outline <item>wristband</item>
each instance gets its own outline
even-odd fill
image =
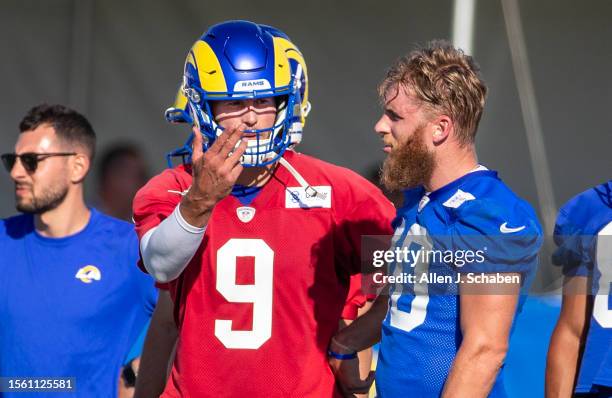
[[[328,355],[329,356],[339,360],[348,360],[357,358],[357,353],[355,352],[347,354],[343,354],[337,353],[333,351],[329,348],[327,353]]]

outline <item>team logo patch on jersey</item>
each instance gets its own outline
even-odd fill
[[[424,207],[430,202],[430,197],[429,199],[428,193],[421,198],[421,199],[418,206],[418,212],[421,212]]]
[[[255,208],[244,206],[245,207],[240,207],[236,209],[237,215],[238,217],[243,223],[247,223],[251,221],[254,217],[256,210]]]
[[[477,199],[470,193],[462,191],[461,189],[458,189],[456,193],[446,201],[443,204],[444,206],[452,208],[457,208],[461,206],[464,202]]]
[[[285,192],[286,194],[286,208],[331,208],[331,192],[332,194],[331,186],[313,186],[306,189],[303,187],[288,187]]]
[[[80,268],[76,274],[75,278],[80,280],[81,282],[89,284],[93,281],[101,281],[101,272],[96,266],[92,265],[87,265],[87,266]]]

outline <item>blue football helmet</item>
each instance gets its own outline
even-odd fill
[[[277,99],[277,115],[273,127],[248,131],[256,134],[256,139],[251,140],[241,161],[244,166],[250,167],[266,165],[277,161],[286,149],[300,142],[305,119],[310,110],[306,64],[299,50],[284,33],[275,28],[246,21],[230,21],[213,26],[193,45],[186,58],[183,78],[174,105],[166,111],[165,116],[168,121],[174,123],[187,123],[199,126],[205,140],[204,151],[210,147],[223,130],[216,122],[212,113],[210,101],[272,97]],[[169,153],[169,159],[174,156],[190,157],[192,136],[183,147]],[[268,138],[260,138],[265,133],[270,133]]]

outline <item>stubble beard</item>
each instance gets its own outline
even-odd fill
[[[65,199],[68,193],[68,186],[64,185],[55,187],[50,187],[42,192],[40,195],[36,195],[32,186],[30,184],[30,189],[32,193],[32,197],[28,199],[16,197],[16,207],[19,212],[34,214],[41,214],[57,208]]]

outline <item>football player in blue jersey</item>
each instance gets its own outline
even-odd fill
[[[70,397],[117,397],[120,370],[129,351],[151,315],[157,295],[152,278],[137,270],[138,240],[132,224],[108,216],[87,205],[84,199],[84,185],[95,151],[96,136],[92,127],[84,116],[64,106],[43,104],[30,109],[19,125],[20,131],[13,151],[0,156],[15,186],[16,207],[21,214],[0,221],[0,343],[0,375],[13,381],[31,377],[45,379],[29,386],[41,386],[39,390],[28,390],[38,397],[53,397],[58,395],[50,386],[73,387]],[[2,390],[0,396],[6,398],[23,396],[22,391]]]
[[[485,101],[486,89],[474,60],[446,42],[434,41],[400,59],[392,66],[379,88],[384,112],[374,129],[382,138],[387,155],[380,178],[387,188],[404,190],[404,205],[399,209],[395,220],[388,277],[397,277],[394,284],[390,278],[388,295],[379,296],[371,310],[335,336],[329,347],[330,366],[347,392],[365,392],[373,379],[359,380],[354,353],[381,340],[376,376],[376,388],[380,397],[504,397],[503,366],[514,317],[537,267],[537,254],[541,245],[541,228],[532,208],[509,189],[494,172],[478,163],[475,147],[475,136]]]
[[[553,256],[553,263],[563,267],[564,281],[562,308],[560,316],[552,336],[549,348],[546,373],[546,396],[550,398],[555,397],[570,397],[574,392],[581,397],[612,397],[612,296],[610,290],[612,279],[612,180],[583,192],[572,199],[560,210],[555,228],[555,242],[558,247]]]

